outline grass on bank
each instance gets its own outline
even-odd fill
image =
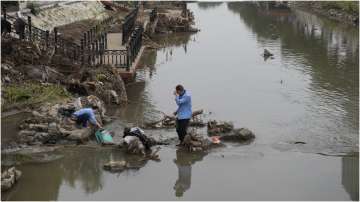
[[[70,97],[70,94],[62,86],[51,84],[45,85],[38,83],[26,83],[24,84],[14,84],[7,86],[2,86],[2,100],[1,104],[2,108],[2,111],[15,107],[19,107],[37,104],[44,102],[50,102]]]

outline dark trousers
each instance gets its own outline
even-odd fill
[[[81,126],[85,128],[87,127],[87,123],[89,119],[90,118],[88,114],[82,114],[84,115],[77,116],[77,120],[76,121],[77,125]]]
[[[186,134],[187,134],[187,130],[189,123],[190,119],[177,119],[176,122],[176,131],[178,135],[178,137],[181,142],[183,141]]]

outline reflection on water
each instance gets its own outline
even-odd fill
[[[342,157],[342,182],[343,186],[350,196],[352,201],[359,201],[359,160],[358,156],[351,156],[349,157]]]
[[[303,104],[307,113],[305,119],[296,119],[292,122],[280,121],[278,125],[284,128],[296,127],[304,133],[299,138],[311,139],[322,144],[334,145],[334,150],[338,149],[337,145],[356,147],[358,140],[358,111],[359,107],[358,92],[359,41],[358,30],[351,27],[343,27],[333,22],[300,10],[276,9],[258,9],[254,6],[243,3],[230,2],[226,5],[233,12],[239,15],[243,21],[256,35],[256,39],[264,48],[276,49],[279,45],[279,52],[282,66],[287,69],[292,68],[304,75],[303,79],[308,85],[303,88],[294,87],[291,91],[283,91],[282,95],[294,103]],[[286,79],[283,85],[287,85]]]
[[[215,8],[221,5],[223,2],[197,2],[198,7],[201,9],[205,10]]]
[[[192,166],[195,162],[200,161],[202,161],[203,157],[207,154],[203,152],[195,153],[190,153],[182,149],[177,149],[176,152],[176,158],[174,161],[177,166],[178,170],[178,178],[174,186],[175,194],[176,197],[181,197],[183,196],[185,191],[191,188],[191,178]]]
[[[29,163],[19,167],[22,172],[23,170],[23,176],[20,183],[8,192],[2,194],[2,200],[59,200],[59,193],[60,187],[65,186],[75,190],[81,190],[88,195],[101,191],[104,187],[105,180],[104,177],[103,165],[109,161],[124,161],[128,162],[130,166],[138,168],[144,167],[147,162],[140,157],[135,155],[124,155],[122,151],[118,150],[93,148],[78,148],[70,149],[70,148],[62,151],[64,158],[52,162],[40,164],[38,163]],[[126,175],[137,172],[138,170],[131,169],[120,174]],[[30,192],[32,196],[28,196]]]

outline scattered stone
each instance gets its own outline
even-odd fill
[[[123,171],[128,168],[126,167],[128,166],[126,161],[111,161],[103,165],[103,168],[106,170],[113,172],[119,172]]]
[[[92,135],[94,131],[90,128],[84,128],[80,129],[68,130],[61,128],[60,131],[63,136],[67,139],[69,140],[78,141],[82,142],[88,140],[88,138]]]
[[[255,137],[254,133],[248,129],[246,128],[235,129],[232,123],[230,122],[218,122],[214,120],[215,121],[209,121],[208,124],[208,135],[211,136],[219,136],[220,140],[225,141],[242,142],[240,143],[248,142],[252,141]]]
[[[229,122],[219,122],[215,120],[209,120],[207,124],[208,133],[210,136],[219,134],[220,133],[226,133],[232,131],[234,128],[233,123]]]
[[[18,170],[14,167],[12,167],[4,171],[1,175],[1,190],[4,191],[8,190],[13,187],[13,186],[20,178],[22,174],[22,172]]]
[[[35,111],[32,111],[32,115],[36,117],[42,117],[42,116],[39,112]]]
[[[6,77],[5,75],[4,80],[6,83],[10,83],[11,81],[11,80],[7,75]]]
[[[159,21],[158,19],[157,27],[155,28],[155,32],[159,33],[163,33],[182,32],[195,32],[200,31],[197,29],[190,26],[194,24],[194,17],[192,12],[187,9],[186,12],[171,12],[159,13],[158,16]]]
[[[183,144],[181,146],[185,148],[190,152],[204,152],[209,150],[210,149],[225,146],[221,143],[214,143],[207,139],[202,137],[202,136],[194,134],[187,134],[184,138]]]
[[[120,100],[118,95],[117,95],[116,91],[112,90],[108,90],[109,96],[110,94],[110,100],[112,101],[109,101],[116,104],[120,104]]]
[[[57,134],[59,131],[59,129],[56,123],[54,122],[53,122],[49,124],[48,127],[48,132],[51,134]]]
[[[82,143],[88,140],[90,136],[94,134],[95,130],[91,127],[78,129],[74,123],[69,121],[69,116],[78,108],[96,106],[100,109],[95,111],[95,114],[99,122],[102,123],[105,116],[105,105],[98,97],[90,95],[92,96],[80,97],[80,99],[69,99],[54,105],[48,104],[44,104],[36,111],[32,111],[32,117],[24,120],[19,126],[21,130],[19,131],[17,141],[22,144],[33,145],[42,144],[73,143]]]
[[[255,137],[254,133],[253,132],[246,128],[242,128],[238,129],[235,129],[228,134],[227,134],[220,136],[220,140],[227,141],[240,142],[244,142],[253,140]]]
[[[124,139],[125,144],[124,145],[127,152],[131,154],[137,154],[145,156],[146,155],[145,148],[145,147],[138,137],[134,136],[126,136]]]
[[[48,126],[44,124],[29,124],[28,127],[30,130],[40,131],[43,132],[47,132],[48,130]]]

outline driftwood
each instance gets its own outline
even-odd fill
[[[176,123],[176,117],[174,116],[166,115],[164,112],[163,114],[163,118],[157,121],[146,123],[145,122],[144,128],[150,129],[167,128],[175,127]],[[204,127],[205,125],[205,123],[198,117],[196,116],[203,114],[203,110],[196,110],[192,112],[192,117],[189,124],[190,126],[199,127]]]

